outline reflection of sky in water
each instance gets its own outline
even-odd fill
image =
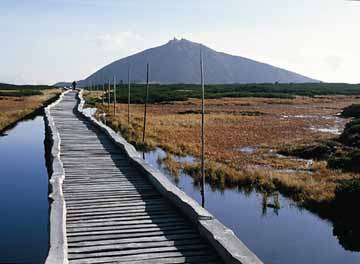
[[[333,264],[345,263],[350,264],[360,263],[360,253],[347,251],[342,248],[337,239],[333,234],[332,224],[327,221],[323,220],[306,210],[301,210],[290,201],[282,196],[279,197],[281,208],[277,213],[271,208],[267,208],[266,213],[263,215],[262,200],[262,195],[253,192],[248,194],[239,191],[235,188],[222,191],[213,189],[208,185],[206,185],[206,200],[205,205],[208,210],[217,217],[220,221],[233,230],[238,237],[267,264],[301,264],[305,263],[320,264],[326,263]],[[192,178],[185,174],[181,174],[177,182],[168,173],[166,169],[162,165],[158,163],[158,156],[163,159],[166,155],[162,149],[158,149],[145,154],[145,158],[150,164],[161,171],[175,184],[182,190],[201,204],[201,199],[199,188],[194,186]],[[269,198],[269,202],[272,202],[272,198]],[[187,157],[184,159],[192,159]]]
[[[83,108],[83,113],[88,116],[92,116],[96,113],[97,109],[95,108]]]
[[[12,129],[6,132],[6,136],[0,138],[0,246],[0,263],[32,263],[36,264],[43,263],[48,251],[48,176],[45,164],[44,141],[45,134],[43,117],[37,117],[33,120],[21,122]]]
[[[317,115],[282,115],[280,119],[284,120],[285,119],[317,119],[332,120],[333,124],[329,124],[325,127],[314,126],[314,125],[309,128],[311,130],[315,132],[322,133],[337,135],[341,134],[343,127],[347,121],[344,119],[338,116],[338,114],[334,116],[330,115],[325,116]]]

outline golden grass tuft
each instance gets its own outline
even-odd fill
[[[259,190],[268,192],[277,191],[292,198],[302,204],[329,202],[334,196],[334,191],[338,181],[354,177],[353,175],[330,170],[326,167],[326,163],[315,161],[311,168],[307,168],[305,161],[274,156],[270,151],[275,152],[286,145],[296,145],[333,137],[334,135],[314,132],[309,128],[315,124],[326,127],[333,125],[336,120],[323,118],[321,116],[333,116],[346,106],[360,100],[353,97],[342,97],[330,96],[325,98],[316,98],[298,97],[289,104],[288,100],[255,98],[237,98],[213,99],[207,100],[207,109],[209,113],[206,117],[206,178],[209,183],[218,188],[234,187],[255,188]],[[187,155],[200,156],[200,115],[191,113],[200,109],[200,99],[191,99],[185,102],[175,102],[171,104],[155,104],[148,107],[148,120],[145,144],[142,140],[143,120],[144,105],[131,105],[131,121],[128,125],[126,104],[116,104],[116,113],[114,117],[112,105],[109,112],[107,105],[97,104],[98,111],[107,113],[107,123],[133,144],[144,149],[153,149],[159,146],[168,153],[182,156]],[[191,175],[198,181],[200,169],[198,163],[192,164],[180,164],[169,155],[163,162],[175,176],[182,169]],[[247,146],[257,147],[253,154],[242,153],[239,149]],[[242,112],[261,112],[265,115],[250,115],[235,114]],[[284,116],[306,116],[306,118],[284,118]],[[288,169],[295,170],[291,173],[280,172]],[[340,120],[342,126],[347,122]]]
[[[61,89],[50,89],[48,90],[41,90],[42,94],[40,95],[21,97],[12,97],[0,96],[0,131],[2,131],[7,127],[13,124],[19,120],[30,114],[36,110],[44,106],[47,101],[57,96],[61,93]]]

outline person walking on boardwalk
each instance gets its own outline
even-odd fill
[[[73,81],[72,84],[72,89],[75,90],[76,89],[76,85],[77,85],[76,81]]]

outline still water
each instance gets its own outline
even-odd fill
[[[305,263],[320,264],[360,264],[360,252],[347,251],[341,246],[337,237],[333,235],[333,224],[304,209],[299,208],[285,197],[279,196],[280,210],[267,207],[263,207],[263,196],[255,192],[245,193],[237,189],[217,190],[206,184],[205,207],[224,224],[233,230],[238,237],[266,264],[301,264]],[[158,163],[158,157],[162,158],[166,156],[164,151],[158,149],[145,154],[145,159],[152,165],[160,170],[175,184],[186,193],[201,204],[201,196],[198,187],[194,185],[193,180],[189,175],[182,174],[176,179],[169,174],[162,164]],[[184,157],[183,161],[192,161],[192,157]],[[269,197],[268,203],[273,203],[273,197]]]
[[[38,116],[33,120],[22,121],[10,130],[6,131],[4,136],[0,136],[0,264],[8,263],[39,264],[43,263],[47,255],[49,235],[48,230],[48,215],[49,211],[48,196],[48,175],[45,162],[45,151],[44,146],[45,130],[44,121],[42,116]]]
[[[255,192],[245,193],[237,189],[218,190],[207,185],[205,207],[223,223],[234,231],[239,238],[267,264],[298,264],[302,263],[353,264],[360,264],[360,253],[346,250],[342,247],[338,238],[333,235],[333,223],[322,219],[309,211],[300,209],[289,200],[281,196],[279,198],[281,209],[263,208],[263,196]],[[39,116],[33,120],[23,121],[7,132],[5,136],[0,137],[0,263],[14,263],[43,264],[48,251],[48,176],[45,164],[44,141],[45,134],[43,118]],[[180,175],[178,179],[173,178],[162,165],[157,162],[158,158],[167,155],[160,149],[145,154],[146,160],[165,174],[177,186],[200,203],[201,199],[199,188],[195,186],[191,177],[185,174]],[[182,161],[193,162],[192,157],[178,158]],[[272,203],[272,196],[268,202]]]

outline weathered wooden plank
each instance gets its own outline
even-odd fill
[[[175,252],[158,253],[160,252],[151,253],[147,253],[125,256],[117,256],[111,255],[111,257],[106,257],[108,256],[92,258],[91,257],[87,258],[75,258],[75,259],[70,256],[71,263],[77,264],[100,263],[104,262],[105,261],[122,261],[128,263],[129,261],[138,260],[147,260],[142,263],[146,263],[146,261],[153,259],[175,257],[202,256],[208,256],[214,253],[210,251],[181,251],[179,250]]]
[[[63,188],[67,211],[66,225],[70,264],[79,263],[182,263],[198,262],[210,263],[219,261],[217,256],[186,218],[166,202],[145,176],[135,169],[123,152],[102,132],[95,128],[87,121],[77,116],[72,110],[76,103],[74,99],[74,93],[70,93],[51,112],[61,138],[61,151],[60,156],[65,173]]]
[[[103,246],[98,249],[91,252],[81,253],[70,253],[69,255],[70,259],[80,259],[86,257],[95,257],[118,256],[122,256],[133,255],[135,256],[139,254],[150,253],[157,253],[160,255],[165,252],[174,252],[184,250],[192,250],[197,251],[197,254],[202,253],[201,255],[206,255],[205,250],[207,250],[210,248],[208,246],[203,244],[189,245],[179,245],[175,247],[174,246],[164,247],[157,247],[137,249],[119,250],[118,249],[116,244],[112,245],[113,251],[102,250],[105,248],[109,249],[109,246]]]
[[[185,224],[183,226],[173,225],[162,226],[156,225],[137,225],[136,228],[126,227],[126,226],[122,229],[117,228],[117,230],[116,231],[112,230],[97,230],[91,229],[91,231],[73,232],[69,232],[68,230],[68,236],[77,236],[77,237],[81,236],[96,235],[117,234],[137,233],[154,232],[163,232],[164,236],[169,230],[180,230],[184,231],[185,230],[189,231],[193,229],[193,227]]]
[[[117,244],[99,245],[83,247],[71,247],[69,250],[70,255],[76,255],[76,257],[80,257],[84,256],[84,253],[88,253],[92,254],[96,252],[109,251],[121,251],[115,255],[123,255],[136,254],[148,252],[158,252],[175,251],[181,249],[208,249],[208,246],[201,243],[201,239],[194,239],[192,240],[170,241],[165,241],[157,242],[154,248],[154,243],[150,242],[144,243],[133,243]],[[88,257],[88,255],[85,256]]]
[[[122,243],[145,242],[153,242],[155,247],[157,241],[172,241],[186,239],[195,239],[201,237],[192,230],[167,230],[166,232],[160,231],[145,232],[133,233],[117,233],[101,235],[88,235],[80,236],[68,237],[68,242],[69,247],[74,246],[84,246],[88,245],[93,241],[97,241],[97,243],[104,243],[102,244],[111,243]]]
[[[157,241],[172,241],[186,239],[193,239],[201,237],[194,230],[186,229],[170,229],[157,231],[129,232],[122,233],[113,229],[114,233],[94,234],[69,236],[68,241],[68,247],[85,245],[89,245],[95,242],[96,243],[108,244],[109,243],[130,243],[138,241],[143,241],[147,242],[152,241],[155,246]],[[97,230],[100,231],[111,231],[109,230]]]
[[[68,236],[77,236],[86,235],[86,233],[91,234],[126,234],[128,230],[132,230],[139,229],[142,233],[141,229],[150,229],[147,231],[151,232],[150,228],[157,228],[157,230],[152,231],[174,230],[193,228],[189,223],[183,222],[180,226],[179,223],[173,223],[169,222],[171,223],[156,223],[139,224],[135,226],[134,225],[128,226],[117,226],[115,232],[113,226],[107,227],[85,228],[68,228],[67,230]],[[112,232],[107,232],[110,231]]]
[[[212,255],[208,256],[198,256],[176,257],[169,257],[152,259],[140,260],[135,260],[129,261],[131,260],[122,261],[120,260],[108,262],[102,262],[100,263],[107,264],[119,263],[134,264],[170,264],[183,263],[210,264],[221,263],[219,259],[220,258],[215,257]]]
[[[154,221],[161,219],[167,219],[171,218],[172,220],[176,219],[180,220],[181,219],[178,215],[174,214],[168,215],[149,215],[149,214],[141,216],[125,216],[125,217],[120,214],[101,214],[103,215],[89,216],[84,217],[82,216],[72,217],[69,219],[67,219],[67,223],[69,224],[84,223],[101,223],[112,222],[117,221],[115,222],[127,221],[144,220],[149,219],[156,220]]]

